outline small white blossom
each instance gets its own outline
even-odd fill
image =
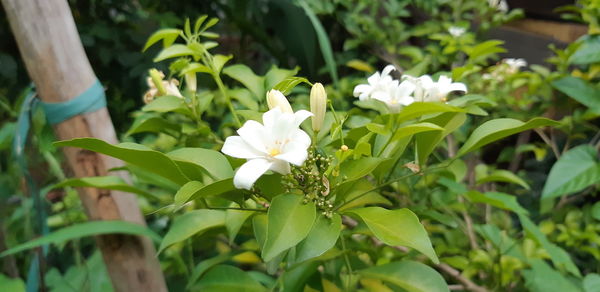
[[[467,89],[464,83],[453,83],[451,78],[444,75],[440,76],[437,82],[434,82],[429,75],[424,75],[418,78],[405,75],[405,79],[414,83],[416,87],[414,93],[415,101],[426,102],[445,102],[449,93],[455,91],[467,92]]]
[[[383,99],[387,98],[393,91],[398,84],[398,81],[393,80],[393,79],[389,74],[395,69],[393,65],[389,65],[384,68],[382,72],[377,72],[375,73],[367,79],[368,84],[363,84],[357,85],[354,89],[354,96],[359,98],[362,101],[372,98]]]
[[[466,28],[462,27],[452,26],[448,28],[448,32],[451,33],[449,34],[455,37],[459,37],[465,33],[466,32]]]
[[[156,97],[164,95],[170,95],[178,97],[183,99],[183,97],[178,88],[179,84],[179,81],[175,79],[172,79],[168,81],[161,79],[165,77],[163,73],[159,71],[157,71],[160,80],[160,83],[166,92],[163,94],[160,93],[159,90],[154,82],[151,77],[147,77],[147,84],[149,89],[144,95],[144,101],[147,103],[151,102]]]
[[[415,101],[412,94],[416,88],[416,84],[409,80],[405,80],[398,85],[394,89],[390,94],[372,97],[385,103],[389,107],[392,112],[398,112],[402,106],[406,106],[409,105]]]
[[[488,0],[489,7],[490,6],[502,12],[507,12],[509,9],[508,5],[506,1],[507,0]]]
[[[284,113],[278,106],[263,114],[263,124],[252,120],[247,121],[237,132],[240,136],[231,136],[227,138],[221,151],[230,156],[249,160],[236,171],[234,178],[234,184],[236,188],[250,189],[259,177],[269,170],[284,174],[290,173],[290,163],[298,166],[302,165],[308,156],[307,148],[311,145],[311,140],[307,133],[299,128],[300,124],[313,114],[305,110],[301,110],[295,113]]]
[[[520,69],[520,68],[528,66],[527,61],[521,58],[516,59],[514,58],[508,58],[502,60],[503,63],[508,65],[509,69],[508,72],[509,74],[513,74],[517,73]]]

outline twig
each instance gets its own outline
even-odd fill
[[[464,286],[464,289],[475,292],[487,292],[490,290],[488,290],[484,287],[478,285],[473,282],[467,278],[463,277],[459,271],[444,263],[439,263],[441,264],[436,265],[436,267],[455,279],[459,282]]]
[[[526,144],[529,140],[531,136],[531,131],[524,131],[526,132],[521,132],[518,136],[515,146],[515,151],[517,151],[520,146]],[[523,153],[517,153],[514,158],[511,162],[509,167],[509,171],[514,172],[512,173],[516,172],[519,166],[522,159]]]
[[[534,129],[534,130],[542,139],[546,144],[550,146],[556,158],[559,159],[560,157],[560,153],[556,145],[542,130],[538,129]]]

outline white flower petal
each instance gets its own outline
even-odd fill
[[[239,189],[245,189],[249,190],[259,177],[263,175],[272,165],[272,162],[265,159],[258,158],[256,159],[252,159],[243,164],[236,172],[234,178],[234,186]]]
[[[367,82],[372,85],[379,83],[381,77],[379,72],[376,72],[367,79]]]
[[[300,124],[309,117],[313,116],[314,115],[310,112],[305,110],[300,110],[294,113],[294,125],[295,127],[299,127]]]
[[[241,128],[236,131],[246,143],[250,145],[256,150],[260,152],[267,153],[266,145],[267,143],[265,135],[265,127],[261,124],[253,120],[250,120],[245,122]]]
[[[297,141],[293,141],[286,144],[283,150],[283,153],[273,157],[280,160],[283,160],[298,166],[301,166],[307,158],[308,154],[306,146],[301,143],[295,142]]]
[[[221,151],[223,153],[233,157],[240,158],[249,159],[261,157],[265,156],[265,153],[258,152],[256,149],[245,142],[244,139],[239,136],[231,136],[226,139]]]
[[[381,76],[385,76],[389,75],[392,71],[396,70],[396,69],[393,64],[392,66],[391,64],[389,65],[387,65],[382,71]]]
[[[283,114],[281,110],[281,109],[276,107],[276,108],[270,110],[264,113],[262,117],[264,126],[268,129],[272,128],[275,123],[275,121],[279,119],[279,117]]]
[[[304,145],[305,148],[308,148],[311,144],[312,143],[311,139],[308,134],[304,131],[300,129],[296,129],[293,132],[292,136],[291,134],[291,140],[296,142],[302,145]]]
[[[448,90],[449,88],[448,92],[457,91],[467,92],[467,88],[465,84],[461,83],[453,83],[449,85]]]
[[[368,95],[372,90],[372,86],[371,86],[367,84],[359,84],[361,85],[357,85],[354,89],[353,94],[355,97],[362,96],[364,95],[362,94]]]
[[[285,175],[290,173],[291,172],[290,165],[287,161],[283,160],[274,160],[272,163],[270,168],[269,169],[278,173]]]

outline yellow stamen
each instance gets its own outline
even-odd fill
[[[280,154],[281,153],[279,149],[272,149],[269,151],[269,155],[273,157]]]

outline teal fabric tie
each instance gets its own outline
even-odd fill
[[[106,106],[106,100],[103,87],[99,81],[96,80],[88,89],[78,96],[68,101],[57,103],[49,103],[43,102],[36,98],[35,88],[31,86],[27,89],[25,98],[22,104],[18,118],[17,125],[12,147],[13,153],[21,172],[25,178],[29,190],[34,203],[34,207],[36,211],[36,219],[38,227],[42,236],[46,235],[50,232],[47,223],[47,216],[41,196],[46,193],[40,191],[29,171],[25,151],[28,134],[31,124],[31,116],[39,104],[44,111],[48,123],[54,125],[69,119],[77,115],[96,111]],[[40,282],[39,275],[39,254],[35,254],[29,268],[27,283],[27,291],[30,292],[38,291]],[[48,251],[47,245],[43,245],[42,252],[45,257]]]
[[[46,115],[47,121],[51,124],[57,124],[77,115],[96,111],[106,106],[106,100],[103,87],[97,79],[87,90],[78,96],[68,101],[57,103],[40,102],[43,109]]]

